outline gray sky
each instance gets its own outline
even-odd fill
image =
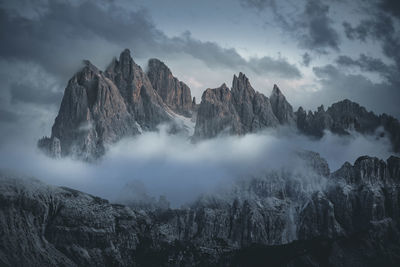
[[[148,0],[70,1],[16,0],[12,1],[0,1],[0,114],[1,138],[3,143],[13,141],[27,144],[41,136],[49,134],[67,81],[80,67],[83,59],[88,59],[102,69],[125,48],[130,48],[135,61],[145,68],[148,58],[157,57],[164,61],[178,78],[191,86],[193,96],[200,99],[202,93],[207,87],[215,88],[225,82],[230,85],[234,73],[243,72],[248,76],[254,88],[269,96],[274,83],[278,84],[288,99],[296,109],[300,105],[308,109],[314,109],[321,104],[327,106],[346,97],[377,113],[385,112],[400,118],[400,80],[400,3],[396,0],[296,0],[286,1],[264,0],[215,0],[211,1],[165,0],[154,1]]]

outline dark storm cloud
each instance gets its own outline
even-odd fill
[[[400,18],[400,2],[397,0],[380,0],[378,5],[383,10],[395,16]]]
[[[127,11],[111,3],[101,5],[91,1],[87,1],[74,5],[69,2],[49,1],[47,8],[36,18],[31,19],[14,14],[10,14],[8,10],[0,9],[0,57],[8,59],[17,59],[25,61],[32,61],[40,64],[48,71],[57,75],[61,75],[65,79],[70,76],[77,67],[77,62],[85,58],[95,58],[104,61],[108,60],[120,50],[127,47],[132,48],[134,55],[142,58],[170,54],[179,54],[186,53],[202,61],[210,67],[223,67],[227,68],[250,67],[249,62],[239,55],[234,48],[224,48],[213,42],[204,42],[193,38],[189,31],[178,37],[171,38],[167,36],[153,24],[146,10]],[[260,66],[267,68],[262,72],[271,71],[271,64],[283,68],[283,75],[288,78],[291,74],[299,78],[298,71],[292,71],[295,67],[286,62],[286,67],[283,61],[270,58],[267,63],[264,57],[260,62]],[[278,68],[274,73],[280,72]]]
[[[13,102],[19,102],[36,104],[41,105],[48,105],[55,104],[59,103],[62,97],[62,92],[54,92],[48,89],[37,88],[37,87],[27,84],[21,84],[15,83],[10,86],[11,100]]]
[[[263,57],[261,58],[252,58],[249,62],[252,70],[256,73],[260,75],[270,73],[275,74],[281,77],[288,78],[299,78],[302,76],[298,68],[294,65],[290,64],[284,59],[280,59],[276,60],[269,57]]]
[[[18,118],[17,114],[14,113],[6,110],[0,109],[0,123],[5,122],[15,122]]]
[[[273,0],[241,0],[242,6],[254,8],[257,10],[270,10],[274,15],[275,22],[284,30],[291,33],[298,42],[300,47],[316,51],[322,53],[326,53],[327,48],[335,50],[335,51],[339,50],[340,40],[339,35],[332,25],[333,25],[333,21],[329,16],[330,6],[319,0],[308,0],[304,2],[303,12],[295,13],[297,10],[288,12],[285,6],[281,7]]]
[[[384,63],[381,59],[377,58],[373,58],[365,55],[366,54],[361,54],[358,59],[354,59],[350,57],[346,56],[339,56],[336,61],[337,64],[343,67],[358,67],[360,70],[368,72],[375,72],[379,74],[383,77],[389,79],[387,80],[394,83],[399,82],[397,66],[393,65],[388,65]]]
[[[339,36],[335,29],[331,26],[333,21],[328,17],[329,11],[329,6],[323,3],[319,0],[308,0],[305,7],[304,15],[300,24],[304,28],[308,30],[308,34],[303,35],[302,40],[302,45],[307,48],[318,50],[320,51],[326,48],[330,48],[335,50],[339,50]]]
[[[376,113],[381,113],[385,112],[398,118],[400,117],[400,111],[398,107],[398,99],[400,99],[400,90],[398,90],[398,85],[387,81],[381,82],[373,82],[365,76],[360,74],[350,74],[343,68],[342,64],[339,68],[333,65],[329,64],[321,67],[314,67],[313,71],[319,80],[321,86],[321,90],[313,94],[311,97],[319,99],[319,102],[323,102],[329,105],[333,101],[339,101],[346,98],[356,102],[370,110],[372,110]],[[366,64],[347,59],[342,59],[342,62],[348,60],[348,65]]]
[[[343,23],[344,28],[347,38],[354,41],[355,40],[366,42],[370,39],[381,43],[381,47],[383,54],[396,63],[398,69],[400,70],[400,55],[399,51],[400,43],[400,32],[396,28],[394,20],[398,23],[400,22],[400,18],[398,15],[398,1],[380,1],[377,5],[373,4],[368,8],[372,10],[369,17],[361,21],[358,25],[354,26],[347,22]]]
[[[90,1],[86,1],[74,6],[69,2],[49,1],[47,9],[36,18],[31,19],[7,12],[8,11],[0,8],[0,37],[2,41],[0,45],[0,56],[7,59],[17,59],[25,61],[32,61],[40,64],[48,71],[55,74],[61,74],[70,73],[72,69],[76,69],[76,63],[71,62],[71,60],[77,61],[87,57],[96,57],[100,52],[101,43],[107,42],[119,44],[125,46],[132,43],[138,52],[145,52],[149,48],[153,48],[157,46],[156,42],[157,38],[165,38],[146,17],[146,13],[142,10],[128,13],[111,5],[105,9]],[[114,54],[108,51],[109,55]]]
[[[302,57],[302,64],[307,67],[308,67],[311,62],[311,59],[312,61],[310,54],[309,56],[309,52],[308,54],[307,52],[303,54]]]
[[[211,67],[215,66],[225,68],[243,68],[248,69],[257,74],[271,74],[290,79],[295,78],[299,78],[302,76],[300,70],[294,65],[289,63],[286,59],[282,58],[275,59],[267,56],[259,58],[251,58],[250,60],[246,60],[238,54],[236,50],[232,48],[223,48],[216,43],[212,42],[205,42],[192,38],[191,33],[187,31],[181,36],[173,38],[170,43],[170,49],[174,51],[176,50],[184,52],[204,62]]]

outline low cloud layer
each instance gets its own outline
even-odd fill
[[[200,194],[212,192],[217,188],[239,177],[248,177],[272,170],[293,168],[298,159],[294,156],[296,151],[309,150],[318,152],[327,160],[332,171],[337,170],[346,160],[352,163],[361,155],[370,155],[385,159],[390,156],[390,142],[385,138],[377,139],[373,136],[363,136],[355,133],[352,137],[339,137],[328,132],[322,140],[314,140],[297,134],[288,129],[281,128],[258,134],[251,134],[240,137],[235,136],[218,138],[204,141],[194,144],[182,137],[168,135],[163,128],[158,132],[150,132],[133,138],[125,139],[113,146],[103,159],[95,164],[89,164],[69,159],[63,159],[57,160],[46,157],[31,146],[23,146],[16,144],[11,144],[3,149],[0,155],[0,168],[15,169],[22,173],[37,177],[50,184],[67,186],[116,201],[120,199],[128,200],[135,197],[133,192],[126,190],[131,184],[145,188],[148,195],[156,198],[160,195],[165,195],[174,207],[195,200]]]

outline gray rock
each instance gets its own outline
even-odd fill
[[[207,89],[203,94],[197,116],[196,127],[194,139],[213,137],[223,133],[234,134],[244,134],[258,131],[268,127],[276,127],[279,123],[273,112],[268,98],[253,89],[247,77],[242,72],[238,76],[234,75],[231,91],[224,83],[220,88],[214,89]]]
[[[281,124],[285,124],[294,125],[295,123],[295,115],[294,115],[292,106],[289,103],[276,84],[274,84],[272,92],[270,98],[269,98],[271,103],[272,109],[275,115]]]
[[[372,157],[361,157],[352,165],[348,163],[328,177],[308,171],[300,175],[297,171],[267,172],[263,175],[239,179],[230,190],[214,195],[203,196],[198,201],[183,208],[174,210],[169,209],[165,200],[161,200],[160,209],[148,211],[110,203],[105,200],[68,188],[47,186],[40,182],[30,179],[23,179],[1,172],[0,179],[0,260],[1,266],[46,265],[91,266],[174,266],[178,265],[191,266],[217,265],[229,266],[238,259],[236,253],[245,252],[255,244],[264,248],[246,257],[248,263],[261,253],[269,256],[261,262],[275,259],[274,253],[269,254],[270,249],[287,256],[285,262],[294,264],[300,262],[324,264],[328,261],[331,266],[350,266],[355,262],[361,263],[355,266],[374,266],[378,263],[398,264],[400,260],[399,247],[399,202],[398,191],[400,179],[400,158],[392,157],[385,162]],[[314,154],[304,152],[308,157],[315,158],[315,162],[309,165],[314,171],[323,170],[324,162]],[[325,186],[315,186],[317,182],[326,180],[330,182]],[[313,174],[315,179],[309,179]]]
[[[300,131],[308,135],[319,137],[323,136],[325,130],[329,130],[334,133],[344,135],[350,134],[350,131],[355,131],[364,134],[373,134],[379,127],[383,127],[389,134],[389,137],[392,143],[393,151],[398,152],[400,151],[400,124],[398,120],[385,114],[378,116],[372,112],[368,112],[365,108],[356,103],[346,99],[344,100],[333,104],[325,111],[323,106],[320,106],[316,112],[309,111],[308,114],[301,106],[296,113],[297,121],[297,126]]]
[[[166,105],[170,108],[175,112],[182,115],[188,117],[192,116],[193,103],[195,106],[195,99],[192,100],[190,88],[184,83],[175,78],[169,68],[161,61],[157,59],[150,59],[148,63],[148,69],[147,74],[151,83],[153,87],[161,97]]]
[[[223,133],[228,133],[233,134],[242,133],[242,129],[239,116],[236,111],[233,99],[232,93],[224,83],[219,88],[213,89],[207,89],[203,94],[201,103],[198,109],[194,135],[195,138],[211,138]]]
[[[50,155],[72,156],[85,160],[93,160],[101,156],[105,153],[107,146],[119,140],[123,137],[139,134],[143,130],[155,130],[158,123],[170,121],[170,117],[161,98],[153,88],[147,76],[130,56],[129,49],[121,53],[119,60],[114,59],[104,74],[88,61],[85,61],[85,67],[71,78],[66,88],[60,108],[52,129],[51,137],[42,139],[38,145],[46,151],[50,151]]]

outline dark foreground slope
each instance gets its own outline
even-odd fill
[[[398,266],[400,262],[400,237],[399,230],[400,198],[399,194],[400,178],[400,158],[392,157],[385,162],[376,158],[361,157],[352,165],[347,163],[331,175],[325,161],[316,154],[312,153],[305,156],[314,172],[305,177],[289,172],[282,174],[272,173],[239,181],[230,193],[204,197],[187,207],[179,209],[160,209],[146,210],[110,203],[106,200],[68,188],[48,186],[36,180],[15,177],[11,174],[1,173],[0,184],[0,266],[7,266],[315,266]]]

